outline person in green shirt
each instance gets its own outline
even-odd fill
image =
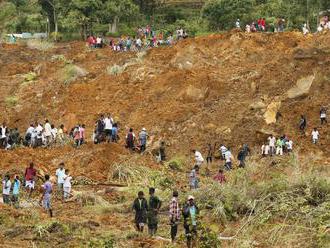
[[[148,212],[148,229],[150,236],[154,236],[156,234],[158,226],[158,214],[161,207],[161,200],[156,196],[155,195],[155,190],[154,188],[150,188],[149,191],[150,199],[149,197]]]
[[[182,213],[183,213],[184,221],[184,225],[185,233],[187,241],[187,247],[189,248],[196,247],[197,237],[197,222],[199,211],[198,207],[197,206],[194,201],[194,197],[189,195],[188,200],[188,201],[184,207]]]

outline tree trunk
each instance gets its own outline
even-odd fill
[[[116,15],[113,20],[113,23],[109,24],[109,32],[112,33],[117,33],[118,31],[118,27],[119,19]]]

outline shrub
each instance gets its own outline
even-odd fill
[[[107,69],[107,73],[110,75],[118,75],[124,72],[126,68],[125,66],[120,66],[116,64],[112,66],[108,66]]]
[[[16,96],[9,96],[5,98],[5,102],[7,106],[12,107],[16,106],[18,103],[18,97]]]
[[[29,82],[33,81],[37,79],[37,74],[34,72],[30,72],[24,75],[24,80],[25,82]]]
[[[184,165],[184,161],[185,161],[183,157],[174,157],[176,158],[172,158],[167,164],[167,166],[173,170],[182,171]]]
[[[78,66],[70,64],[67,64],[62,70],[62,79],[65,84],[69,84],[79,78],[82,77],[86,76],[87,74],[86,70]]]

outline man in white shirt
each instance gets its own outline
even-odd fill
[[[293,141],[292,140],[288,140],[286,143],[287,152],[290,152],[288,153],[292,152],[293,148]]]
[[[63,187],[64,195],[64,199],[66,199],[70,197],[71,193],[71,186],[72,188],[71,183],[72,177],[70,176],[69,171],[67,168],[65,171]]]
[[[225,158],[225,154],[227,150],[227,149],[222,143],[220,146],[220,149],[219,149],[221,153],[222,157],[222,160],[226,159]]]
[[[275,147],[276,139],[273,135],[272,133],[270,136],[271,137],[268,137],[270,153],[271,156],[275,154]]]
[[[41,124],[39,123],[35,129],[36,135],[36,145],[34,146],[41,146],[43,142],[43,128]]]
[[[44,131],[45,144],[47,147],[50,143],[52,139],[52,129],[50,124],[48,120],[47,119],[45,120]]]
[[[104,130],[106,137],[108,140],[109,143],[111,141],[111,137],[113,124],[113,119],[112,119],[110,114],[109,113],[103,121],[104,121]]]
[[[58,189],[61,192],[63,192],[64,178],[66,176],[65,173],[64,164],[62,161],[59,165],[59,167],[56,171],[56,173]]]
[[[232,154],[229,147],[228,147],[227,151],[225,153],[225,169],[227,170],[231,170],[232,168]]]
[[[10,204],[10,193],[11,185],[10,176],[8,175],[6,175],[4,180],[3,181],[3,203],[8,204]]]
[[[269,145],[267,144],[263,144],[261,148],[262,156],[264,156],[264,157],[269,155]]]
[[[318,128],[314,128],[312,132],[312,138],[313,144],[316,144],[318,142],[319,138],[319,133],[317,129]]]
[[[0,148],[3,147],[1,148],[6,148],[7,144],[6,145],[7,141],[7,136],[6,136],[8,131],[5,121],[1,127],[0,125]]]
[[[195,165],[196,165],[200,167],[204,161],[204,158],[203,158],[201,153],[199,151],[195,150],[193,150],[194,155],[195,159]]]

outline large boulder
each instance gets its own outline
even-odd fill
[[[315,78],[315,75],[309,75],[311,76],[304,77],[298,80],[296,84],[297,85],[290,89],[289,89],[287,93],[288,98],[295,98],[308,94],[311,86]]]
[[[281,105],[281,101],[273,101],[268,105],[265,113],[264,114],[264,118],[266,123],[269,124],[276,123],[276,119],[278,111],[279,110]]]

